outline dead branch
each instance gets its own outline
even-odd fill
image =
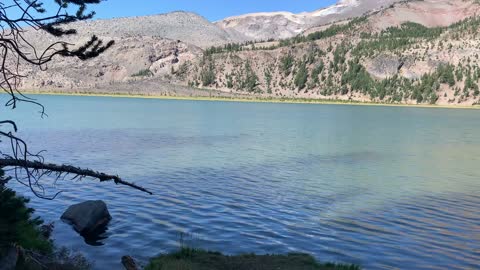
[[[28,168],[37,171],[45,171],[53,173],[70,174],[75,175],[81,177],[89,177],[97,179],[101,182],[113,181],[116,184],[125,185],[152,195],[153,193],[144,188],[137,185],[133,183],[122,180],[119,176],[114,175],[110,175],[89,169],[83,169],[78,167],[67,165],[60,165],[54,164],[44,163],[37,161],[32,161],[17,159],[0,159],[0,168],[9,167],[13,167]]]

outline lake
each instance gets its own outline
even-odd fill
[[[176,249],[181,242],[191,246],[232,254],[306,252],[320,260],[361,264],[366,269],[480,269],[480,111],[474,110],[365,106],[248,103],[90,97],[36,96],[47,108],[48,118],[40,119],[38,108],[23,103],[14,113],[3,108],[3,114],[18,121],[21,136],[29,142],[32,150],[47,150],[44,156],[48,162],[62,162],[117,174],[154,192],[153,196],[111,183],[100,184],[87,179],[80,181],[59,181],[55,187],[64,191],[55,201],[45,201],[33,198],[32,205],[46,222],[56,221],[54,236],[57,243],[79,251],[95,262],[95,269],[121,269],[120,257],[128,254],[144,262],[151,256]],[[106,202],[113,218],[101,246],[90,246],[59,218],[67,206],[89,199],[100,199]],[[16,184],[10,185],[30,196],[29,192]]]

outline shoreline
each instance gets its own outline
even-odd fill
[[[446,105],[424,104],[403,104],[367,102],[357,101],[335,100],[314,99],[298,98],[293,98],[247,97],[243,98],[239,97],[218,97],[196,96],[185,96],[151,95],[129,94],[118,94],[112,93],[108,94],[98,93],[79,93],[57,92],[48,92],[22,91],[22,93],[26,95],[61,96],[97,97],[124,98],[149,99],[168,100],[202,101],[219,102],[257,103],[273,103],[296,104],[332,105],[368,106],[391,107],[429,108],[438,109],[466,109],[475,110],[480,109],[480,105],[473,105],[469,106],[465,105]]]

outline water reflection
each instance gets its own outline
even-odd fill
[[[82,238],[83,237],[86,244],[92,246],[103,246],[108,238],[109,234],[108,233],[108,227],[104,227],[106,228],[103,228],[99,231],[94,232],[96,233],[86,234],[81,234]]]

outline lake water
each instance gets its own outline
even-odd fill
[[[187,245],[232,254],[249,252],[268,253],[307,252],[322,261],[357,263],[368,269],[480,269],[480,110],[431,109],[396,107],[289,104],[269,104],[84,97],[43,96],[38,98],[47,108],[48,118],[41,120],[35,107],[23,105],[13,113],[4,109],[3,115],[11,116],[20,123],[20,135],[27,139],[33,150],[48,150],[44,155],[47,161],[75,164],[117,174],[154,192],[153,196],[112,184],[85,180],[78,182],[59,181],[56,186],[65,192],[55,201],[44,201],[34,198],[32,203],[43,220],[57,222],[54,236],[57,242],[79,251],[95,262],[95,269],[121,269],[120,257],[128,254],[144,262],[152,255],[177,249],[182,235]],[[101,199],[107,202],[113,218],[102,246],[90,246],[68,226],[58,220],[68,206],[88,199]]]

